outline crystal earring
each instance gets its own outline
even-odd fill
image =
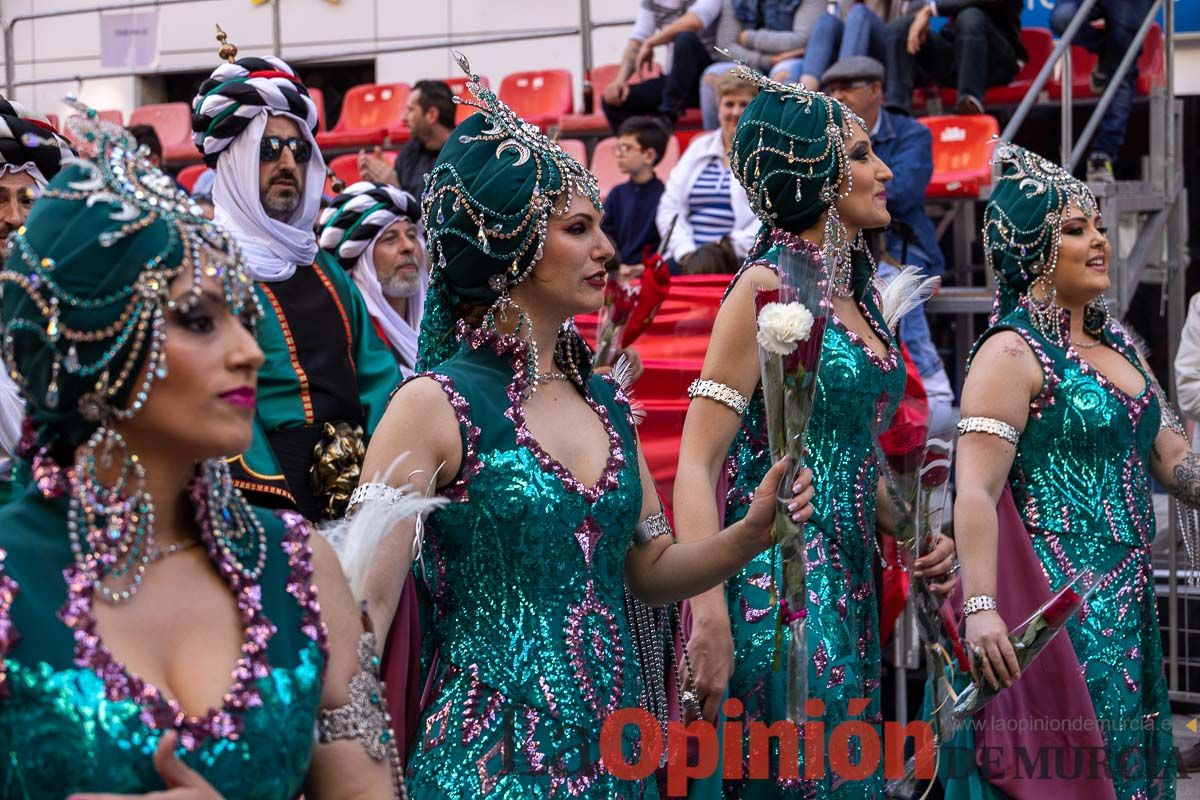
[[[233,486],[228,464],[222,459],[212,459],[202,463],[200,479],[194,488],[194,499],[206,512],[200,516],[201,534],[210,549],[215,548],[229,566],[246,581],[257,582],[266,563],[267,543],[265,530],[243,497]]]
[[[152,500],[145,488],[145,473],[143,467],[119,433],[112,427],[102,424],[79,450],[70,482],[70,502],[68,512],[68,537],[77,567],[91,576],[95,593],[104,601],[114,605],[128,602],[137,593],[153,555],[154,510]],[[114,477],[107,482],[102,475]]]
[[[837,297],[848,297],[852,295],[851,264],[851,248],[847,232],[834,205],[829,206],[823,231],[823,254],[827,261],[826,269],[832,283],[832,294]]]

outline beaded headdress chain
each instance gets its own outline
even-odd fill
[[[125,129],[100,120],[95,111],[70,97],[66,99],[80,114],[67,123],[83,157],[64,159],[61,175],[42,193],[29,222],[10,235],[8,267],[0,275],[6,308],[14,310],[4,322],[3,361],[40,420],[40,442],[46,449],[79,447],[64,485],[53,479],[38,482],[44,492],[69,491],[68,532],[77,564],[102,599],[113,604],[127,601],[136,593],[146,567],[165,553],[154,545],[154,506],[145,486],[145,469],[113,424],[133,418],[145,404],[155,381],[167,378],[165,313],[186,312],[199,302],[205,281],[215,282],[234,314],[257,318],[261,311],[235,243],[156,167]],[[207,513],[201,522],[207,541],[244,579],[257,579],[265,559],[265,533],[231,482],[224,460],[205,462],[202,479],[193,489]],[[84,269],[122,284],[105,295],[66,288],[84,277]],[[37,387],[18,367],[30,368],[45,353],[49,359],[49,377]],[[68,381],[76,408],[64,407],[59,385]],[[181,277],[190,281],[182,296],[171,298],[172,285]],[[154,249],[144,263],[123,261],[143,258],[139,250]],[[37,252],[35,241],[62,260]],[[81,436],[77,418],[87,421]]]
[[[1099,211],[1096,200],[1089,187],[1062,168],[1026,149],[998,139],[993,160],[1001,172],[985,213],[983,240],[985,260],[988,268],[995,271],[999,287],[994,303],[993,322],[1013,310],[1021,301],[1026,302],[1033,321],[1048,338],[1058,342],[1063,315],[1054,300],[1052,276],[1057,266],[1061,242],[1062,214],[1074,204],[1091,220]],[[1084,327],[1093,333],[1099,331],[1108,318],[1107,301],[1102,297],[1087,306]],[[1032,287],[1042,283],[1044,299],[1036,298]]]
[[[764,223],[764,229],[778,227],[780,215],[776,206],[782,198],[773,199],[768,184],[774,179],[794,179],[794,202],[817,200],[827,208],[822,246],[835,295],[848,297],[852,292],[852,247],[870,255],[861,231],[852,244],[834,203],[849,196],[853,188],[853,178],[845,143],[853,134],[852,125],[857,125],[864,133],[868,132],[865,121],[841,102],[823,93],[811,91],[802,85],[780,83],[739,61],[732,71],[734,75],[755,85],[763,92],[774,94],[783,103],[796,103],[808,115],[820,108],[826,121],[823,129],[807,132],[784,127],[768,119],[742,117],[737,136],[753,143],[747,148],[734,146],[729,154],[731,168],[745,188],[751,208]],[[817,186],[817,198],[802,197],[803,189]]]
[[[477,108],[482,125],[472,117],[454,130],[453,139],[427,177],[421,212],[427,229],[431,264],[429,287],[423,321],[418,370],[443,362],[453,351],[454,310],[461,301],[490,303],[482,323],[486,329],[516,311],[516,335],[526,338],[532,350],[528,363],[530,390],[537,385],[538,355],[525,318],[508,293],[528,276],[542,258],[551,214],[565,217],[577,196],[586,197],[598,210],[603,210],[597,179],[536,126],[518,117],[471,69],[466,57],[456,51],[453,55],[468,79],[469,98],[455,98],[455,102]],[[592,356],[570,322],[558,336],[555,358],[581,388]],[[500,195],[491,181],[478,181],[481,175],[511,170],[532,171],[532,190],[518,189],[520,199],[529,190],[528,200],[514,207],[512,194]],[[448,265],[449,250],[474,252],[473,271],[490,270],[483,289],[472,287],[467,293],[454,283],[456,266]],[[489,189],[498,196],[483,197]],[[472,166],[464,166],[467,152]]]

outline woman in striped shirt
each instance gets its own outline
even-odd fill
[[[759,231],[759,222],[750,207],[743,189],[731,172],[727,154],[742,111],[759,91],[754,84],[728,73],[720,78],[717,86],[720,128],[696,137],[673,169],[658,208],[657,225],[663,238],[676,220],[665,255],[687,272],[687,261],[698,248],[728,239],[738,259],[744,258]]]

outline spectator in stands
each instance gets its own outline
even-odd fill
[[[658,249],[660,237],[656,224],[657,209],[665,187],[653,170],[667,149],[669,134],[654,117],[630,117],[620,126],[616,148],[617,165],[621,173],[629,176],[629,180],[614,187],[605,200],[605,212],[601,227],[613,243],[621,266],[619,272],[623,280],[641,275],[644,248]]]
[[[208,166],[215,170],[215,219],[238,243],[264,313],[257,323],[256,338],[266,358],[258,377],[254,439],[248,451],[229,461],[234,483],[257,506],[294,508],[313,522],[343,515],[349,491],[358,481],[362,453],[401,377],[395,359],[376,333],[362,294],[344,268],[319,248],[314,230],[326,180],[325,162],[314,138],[318,123],[317,107],[297,74],[280,58],[243,57],[232,63],[223,62],[200,86],[193,102],[193,137]]]
[[[455,126],[456,110],[450,86],[443,81],[421,80],[414,85],[409,96],[404,121],[410,132],[411,138],[400,150],[393,165],[388,165],[380,147],[372,154],[360,152],[358,160],[359,171],[364,180],[391,184],[418,198],[423,192],[425,176],[430,172],[446,140]]]
[[[671,271],[676,274],[700,247],[718,247],[722,239],[728,238],[737,259],[744,258],[758,233],[760,222],[750,207],[743,187],[733,176],[728,160],[728,152],[742,112],[758,92],[758,86],[727,72],[718,79],[717,88],[720,128],[695,137],[672,171],[658,208],[657,225],[660,235],[675,225],[664,256],[676,266]]]
[[[6,243],[9,235],[25,223],[37,195],[59,171],[62,159],[73,155],[69,143],[54,130],[44,116],[17,102],[10,101],[0,96],[0,248]],[[11,499],[13,491],[10,478],[22,431],[22,422],[25,415],[25,404],[16,385],[4,369],[0,369],[0,507]]]
[[[1075,37],[1074,42],[1097,54],[1099,59],[1090,76],[1090,88],[1097,96],[1103,92],[1125,53],[1129,50],[1138,29],[1149,10],[1150,0],[1098,0],[1091,10],[1088,22],[1081,27]],[[1124,140],[1133,104],[1138,70],[1136,59],[1118,87],[1091,143],[1086,175],[1089,182],[1105,182],[1114,180],[1112,165]],[[1080,0],[1057,0],[1050,18],[1051,29],[1057,36],[1063,34],[1081,5]]]
[[[147,124],[138,124],[126,127],[129,133],[133,136],[139,147],[146,147],[150,154],[149,160],[155,167],[162,168],[163,150],[160,139],[154,127]]]
[[[957,100],[953,111],[958,114],[979,114],[984,112],[983,99],[986,87],[1006,84],[1015,77],[1027,56],[1020,39],[1020,16],[1024,3],[1020,0],[941,0],[922,7],[916,14],[900,17],[888,25],[885,50],[887,71],[886,104],[889,109],[909,115],[917,67],[937,85],[957,85]],[[950,19],[937,33],[930,32],[934,12]]]
[[[1200,420],[1200,292],[1191,298],[1174,363],[1177,397],[1181,412],[1190,420]]]
[[[885,61],[886,25],[903,14],[916,12],[927,0],[842,0],[837,14],[826,12],[814,22],[809,46],[801,59],[790,59],[779,62],[771,76],[782,82],[797,82],[814,91],[820,88],[820,77],[834,61],[857,55],[869,55],[881,62]]]
[[[721,13],[722,0],[641,0],[641,6],[615,80],[605,88],[601,108],[614,132],[626,118],[641,115],[656,115],[671,129],[687,107],[698,107],[700,76],[714,60],[710,49],[715,42],[716,23]],[[655,47],[667,45],[666,67],[664,75],[633,84],[629,82],[633,74],[653,64]]]
[[[728,51],[737,59],[765,73],[769,73],[781,63],[794,61],[804,54],[816,21],[825,13],[826,0],[725,0],[715,36],[717,47]],[[733,61],[723,60],[708,67],[703,74],[700,89],[700,99],[704,128],[709,131],[718,127],[715,90],[716,78],[734,67]]]
[[[347,186],[320,215],[318,244],[349,272],[361,292],[378,334],[391,348],[405,376],[411,375],[416,363],[418,337],[428,276],[426,258],[420,230],[420,204],[414,196],[387,184],[362,181]]]
[[[886,258],[880,258],[880,276],[892,278],[898,270],[895,265],[915,265],[928,274],[941,275],[945,268],[934,225],[924,211],[925,190],[932,175],[932,137],[928,128],[907,116],[892,114],[883,108],[884,66],[869,56],[853,56],[837,61],[820,78],[826,92],[849,107],[866,122],[875,154],[892,169],[893,177],[887,187],[887,206],[892,222],[885,236]],[[901,320],[899,333],[920,373],[929,399],[932,432],[948,433],[953,425],[952,409],[954,397],[944,366],[933,342],[923,307],[916,307]]]

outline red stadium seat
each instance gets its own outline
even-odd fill
[[[615,80],[620,64],[607,64],[591,68],[589,75],[589,82],[591,86],[594,107],[591,113],[567,114],[561,118],[560,127],[564,134],[589,135],[602,135],[609,132],[610,128],[602,110],[601,102],[605,89]],[[643,80],[661,75],[661,66],[654,62],[651,68],[640,74],[635,73],[628,83],[638,83]]]
[[[1165,58],[1162,28],[1155,22],[1151,26],[1144,41],[1137,63],[1138,75],[1134,89],[1138,95],[1148,95],[1152,89],[1165,86]],[[1071,46],[1072,95],[1074,99],[1099,97],[1090,90],[1090,76],[1098,61],[1098,56],[1078,45]],[[1062,97],[1062,76],[1061,71],[1051,79],[1048,85],[1049,96],[1054,100]]]
[[[498,92],[499,97],[518,115],[526,121],[544,129],[552,125],[557,125],[563,116],[573,111],[573,99],[571,73],[563,68],[512,73],[503,79]]]
[[[467,88],[467,79],[464,75],[456,77],[437,79],[449,86],[453,96],[460,98],[470,98],[471,95]],[[410,131],[403,121],[397,125],[390,127],[387,133],[388,141],[392,143],[406,142],[410,137]],[[455,124],[458,124],[477,111],[475,107],[463,104],[456,104]],[[484,76],[480,76],[480,82],[485,86],[490,86],[489,80]]]
[[[190,195],[199,176],[208,168],[204,163],[189,165],[180,170],[176,176],[176,180]]]
[[[587,158],[586,146],[584,142],[578,139],[563,139],[558,142],[565,152],[581,164],[586,167],[588,163]]]
[[[990,184],[992,172],[990,162],[993,146],[993,138],[1000,132],[997,120],[989,115],[973,115],[967,116],[951,115],[918,118],[918,121],[930,128],[932,136],[933,175],[926,190],[926,198],[977,198],[982,188]]]
[[[335,157],[327,163],[327,168],[348,186],[363,179],[357,164],[357,153],[347,153]],[[382,155],[389,163],[393,163],[397,154],[394,150],[385,150]],[[324,191],[328,195],[337,194],[332,190],[332,178],[327,178]]]
[[[157,133],[163,148],[163,159],[165,163],[190,163],[200,161],[201,157],[192,139],[191,120],[191,106],[186,102],[173,102],[175,103],[152,104],[140,107],[131,114],[128,122],[129,126],[144,124],[152,126]]]
[[[316,105],[318,116],[318,127],[317,132],[320,133],[327,131],[327,123],[323,90],[309,87],[308,92]]]
[[[1050,30],[1043,28],[1024,28],[1020,31],[1022,43],[1028,53],[1028,59],[1015,78],[1007,85],[988,88],[983,99],[985,106],[1018,104],[1025,96],[1040,71],[1053,51],[1054,41]],[[958,97],[955,88],[943,88],[940,93],[944,109],[952,109]]]
[[[614,186],[629,179],[618,168],[615,148],[618,141],[618,137],[610,136],[597,143],[592,155],[590,169],[597,178],[602,199]],[[662,160],[655,168],[656,175],[665,183],[670,175],[670,171],[679,160],[681,149],[678,138],[673,135],[669,140],[667,148]]]
[[[334,128],[316,137],[319,146],[332,149],[365,147],[383,144],[389,127],[402,123],[410,88],[407,83],[368,84],[352,87],[344,97],[341,114]]]

